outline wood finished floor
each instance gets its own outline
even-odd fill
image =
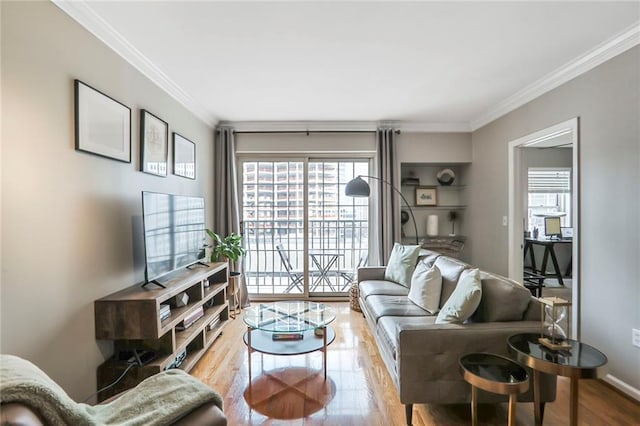
[[[316,373],[322,369],[322,352],[290,357],[252,354],[253,392],[248,393],[248,357],[242,336],[246,329],[240,316],[227,325],[222,335],[192,371],[192,374],[218,391],[224,398],[225,410],[230,425],[377,425],[384,426],[405,424],[404,406],[400,402],[390,377],[378,353],[375,343],[361,314],[350,310],[349,303],[331,303],[338,314],[333,326],[338,337],[328,348],[326,384]],[[626,397],[599,381],[583,380],[580,384],[580,425],[640,425],[640,403]],[[415,404],[412,425],[470,425],[470,409],[468,405],[450,406]],[[559,377],[556,402],[546,405],[544,425],[568,425],[569,382]],[[507,425],[507,403],[491,405],[480,405],[478,422],[482,425]],[[517,409],[517,425],[534,425],[533,408],[531,403],[519,403]],[[252,399],[255,410],[249,407],[246,399]]]

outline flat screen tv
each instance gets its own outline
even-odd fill
[[[145,257],[145,284],[152,283],[161,285],[156,279],[172,272],[205,260],[205,207],[204,198],[200,197],[184,196],[150,192],[142,192],[143,218]]]

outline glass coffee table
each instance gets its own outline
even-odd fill
[[[305,301],[278,301],[280,302],[265,303],[250,307],[244,311],[243,319],[248,328],[243,337],[244,343],[248,346],[249,369],[249,378],[251,382],[251,353],[258,352],[266,354],[287,356],[304,354],[316,351],[322,351],[324,379],[326,380],[326,347],[335,340],[335,331],[329,325],[335,318],[335,313],[331,308],[321,303]]]

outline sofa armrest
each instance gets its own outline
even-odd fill
[[[386,268],[385,266],[367,266],[358,268],[357,272],[357,276],[358,282],[369,280],[384,280],[384,275]]]
[[[540,322],[542,318],[541,313],[541,307],[542,305],[537,298],[531,297],[529,304],[524,314],[523,321],[536,321]]]
[[[4,403],[0,405],[0,424],[5,425],[36,426],[43,426],[43,423],[38,416],[35,411],[28,406],[17,402],[13,402],[9,403]]]

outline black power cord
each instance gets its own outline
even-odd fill
[[[135,366],[142,365],[137,363],[139,362],[133,361],[134,362],[129,361],[127,367],[124,371],[115,381],[108,385],[100,389],[94,393],[90,395],[81,402],[85,403],[86,402],[93,397],[106,390],[114,386],[121,381],[131,368]]]

